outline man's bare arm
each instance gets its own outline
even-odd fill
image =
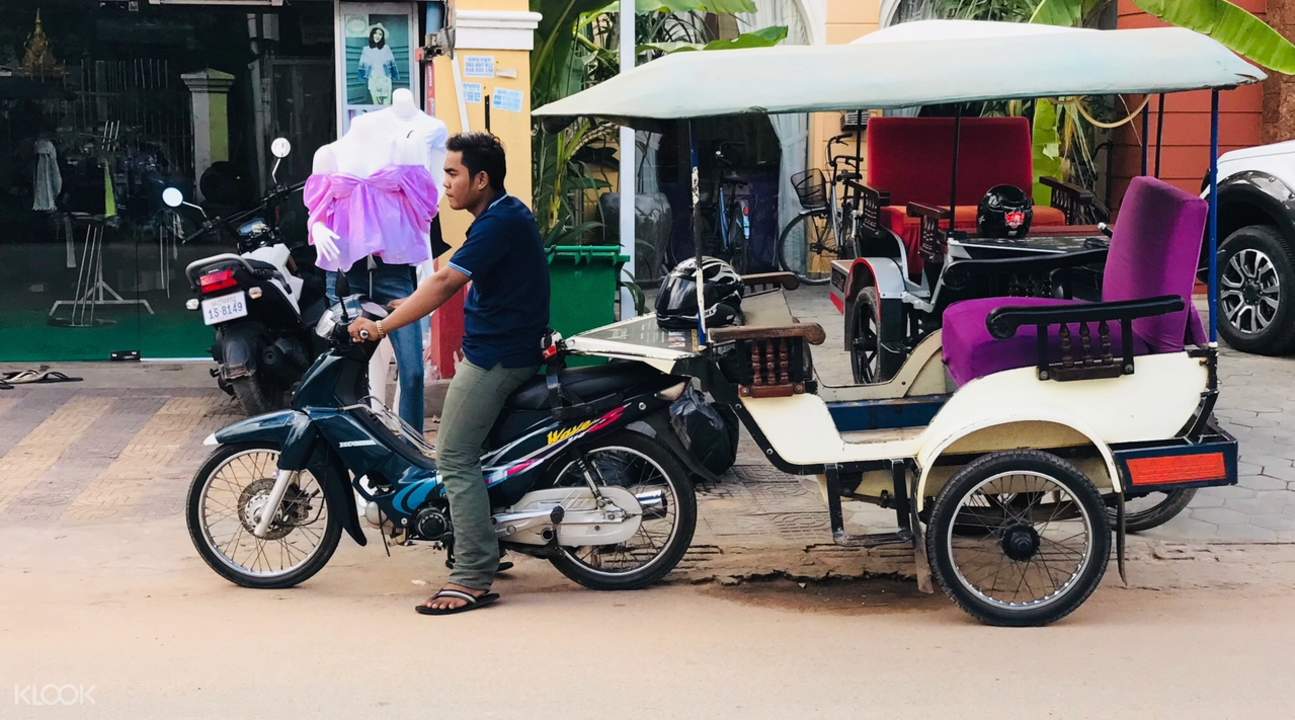
[[[446,266],[421,283],[413,294],[403,300],[383,322],[383,329],[388,333],[417,321],[433,312],[469,282],[469,276],[451,266]],[[375,335],[376,325],[364,319],[357,319],[350,327],[351,335],[358,339],[360,330],[368,330]]]

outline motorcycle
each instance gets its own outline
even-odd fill
[[[384,405],[367,396],[367,365],[377,343],[351,341],[346,327],[355,316],[382,319],[386,309],[352,294],[325,311],[315,331],[331,345],[309,368],[288,409],[240,421],[209,436],[205,444],[217,446],[193,478],[187,497],[187,525],[196,550],[216,573],[239,585],[258,589],[296,586],[322,569],[335,551],[343,529],[361,546],[367,543],[360,516],[389,544],[430,543],[446,551],[453,566],[454,522],[431,445]],[[481,462],[492,506],[492,521],[502,549],[547,559],[566,577],[593,589],[629,589],[647,586],[667,574],[682,558],[693,537],[697,510],[691,476],[713,477],[685,450],[670,425],[670,405],[683,395],[689,381],[632,361],[564,370],[562,340],[550,338],[545,347],[546,370],[512,393],[489,435]]]
[[[184,243],[213,232],[228,232],[236,237],[238,254],[223,253],[195,260],[186,267],[186,275],[196,296],[185,303],[189,311],[201,311],[204,324],[216,327],[212,355],[219,367],[212,372],[222,390],[236,397],[250,417],[283,407],[284,398],[316,356],[327,348],[310,331],[326,306],[322,279],[314,268],[296,263],[275,222],[279,204],[302,188],[304,183],[286,186],[277,183],[278,163],[291,152],[290,142],[280,137],[272,143],[271,150],[277,159],[270,174],[275,186],[253,209],[222,217],[209,218],[203,208],[186,200],[176,187],[163,191],[163,202],[174,209],[182,205],[197,209],[205,220],[200,228],[183,239]]]

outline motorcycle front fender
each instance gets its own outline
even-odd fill
[[[250,418],[236,422],[217,431],[207,438],[204,444],[210,445],[257,442],[269,442],[284,447],[294,423],[299,415],[308,425],[309,419],[304,413],[293,410],[282,410]]]

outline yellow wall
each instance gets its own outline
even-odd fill
[[[826,39],[829,44],[844,44],[879,28],[880,0],[828,0],[826,22]],[[816,113],[811,119],[810,156],[811,166],[821,166],[825,161],[825,147],[827,139],[841,133],[842,113]],[[835,154],[853,154],[853,142],[835,149]],[[860,68],[859,72],[886,72],[885,68]]]
[[[450,63],[457,62],[461,73],[464,67],[464,57],[468,55],[487,55],[494,56],[497,76],[490,79],[464,78],[464,82],[479,82],[483,84],[483,94],[489,94],[498,88],[516,89],[523,94],[522,113],[506,112],[492,106],[490,130],[502,139],[508,158],[506,185],[509,193],[519,198],[528,205],[532,205],[529,52],[516,50],[476,50],[460,46],[453,61],[448,57],[439,57],[434,62],[435,74],[436,116],[446,123],[451,134],[461,132],[459,100]],[[444,239],[455,248],[462,244],[472,217],[464,211],[453,211],[443,201],[441,209]],[[500,10],[523,11],[528,9],[527,0],[455,0],[456,10]],[[484,103],[468,103],[468,128],[475,131],[485,130]],[[516,71],[516,77],[510,78],[498,76],[500,72]]]

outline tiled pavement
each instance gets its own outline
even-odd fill
[[[183,500],[189,479],[208,451],[200,443],[208,433],[239,418],[237,404],[212,387],[203,367],[103,365],[85,369],[86,383],[28,386],[0,392],[0,522],[47,526],[65,523],[182,517]],[[1148,536],[1175,542],[1295,542],[1295,360],[1244,355],[1225,348],[1221,368],[1224,389],[1217,415],[1241,441],[1241,487],[1202,490],[1186,513]],[[812,482],[780,474],[746,446],[732,482],[703,489],[701,522],[693,555],[697,561],[725,546],[775,551],[800,551],[815,545],[819,555],[832,553],[826,519]],[[841,348],[841,321],[822,288],[792,293],[793,310],[804,319],[819,321],[828,332],[828,342],[816,352],[816,365],[829,383],[847,383],[850,371]],[[894,518],[888,511],[848,503],[847,520],[854,531],[888,529]]]

